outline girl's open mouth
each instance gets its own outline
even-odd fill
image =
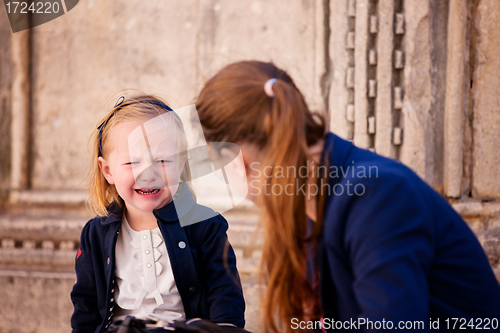
[[[150,195],[158,193],[161,190],[159,189],[135,189],[136,192],[143,195]]]

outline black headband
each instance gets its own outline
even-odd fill
[[[104,127],[111,118],[120,110],[124,107],[137,103],[145,103],[157,105],[173,113],[176,118],[180,121],[182,126],[182,121],[176,112],[168,106],[160,102],[147,100],[141,101],[132,101],[125,103],[125,97],[121,96],[118,100],[114,107],[115,109],[111,115],[98,126],[99,133],[98,138],[99,149],[101,156],[103,156],[102,147],[102,131]]]

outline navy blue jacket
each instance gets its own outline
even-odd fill
[[[446,318],[463,318],[485,328],[485,321],[481,325],[479,318],[500,319],[500,288],[485,254],[475,236],[463,220],[444,199],[413,172],[402,164],[356,147],[349,142],[328,133],[322,162],[328,164],[330,193],[326,198],[324,210],[323,230],[319,246],[319,256],[321,295],[324,318],[347,321],[363,318],[373,321],[392,320],[395,331],[400,321],[422,321],[425,325],[425,330],[429,330],[429,319],[440,320],[439,330],[447,329]],[[368,327],[350,327],[364,330]]]
[[[244,317],[245,305],[239,277],[236,267],[236,258],[231,245],[225,253],[227,222],[223,217],[206,207],[196,204],[189,190],[184,186],[175,202],[183,202],[174,208],[174,201],[153,212],[157,220],[167,248],[176,284],[181,297],[187,319],[199,317],[216,322],[230,323],[244,328]],[[111,214],[107,217],[97,217],[89,221],[82,230],[81,242],[75,265],[77,280],[70,295],[74,305],[74,312],[71,319],[73,332],[102,332],[111,324],[114,305],[114,295],[115,247],[122,220],[122,212],[118,205],[111,205],[109,209]],[[182,227],[178,218],[187,223],[191,222],[202,221]],[[207,215],[214,217],[204,220]]]

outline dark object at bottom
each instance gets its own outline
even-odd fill
[[[164,328],[158,327],[148,327],[149,325],[154,326],[155,321],[147,319],[138,319],[134,317],[128,316],[122,321],[118,321],[110,325],[110,326],[106,331],[106,333],[156,333],[167,332],[190,333],[250,333],[250,332],[238,327],[230,325],[220,324],[219,325],[207,320],[201,319],[193,319],[186,321],[176,321]]]
[[[146,329],[146,325],[149,321],[138,319],[134,317],[128,316],[122,321],[113,322],[106,331],[108,333],[149,333],[152,332]]]

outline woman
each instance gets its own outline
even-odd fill
[[[456,329],[464,319],[475,328],[493,329],[500,319],[500,288],[482,248],[464,221],[440,196],[408,168],[397,162],[358,148],[331,133],[325,133],[324,120],[309,111],[302,95],[288,75],[271,63],[245,61],[228,65],[206,83],[199,96],[196,105],[207,141],[235,142],[241,147],[251,191],[250,198],[260,206],[265,221],[262,272],[267,284],[267,290],[262,304],[264,325],[267,331],[278,332],[303,330],[360,329]]]

